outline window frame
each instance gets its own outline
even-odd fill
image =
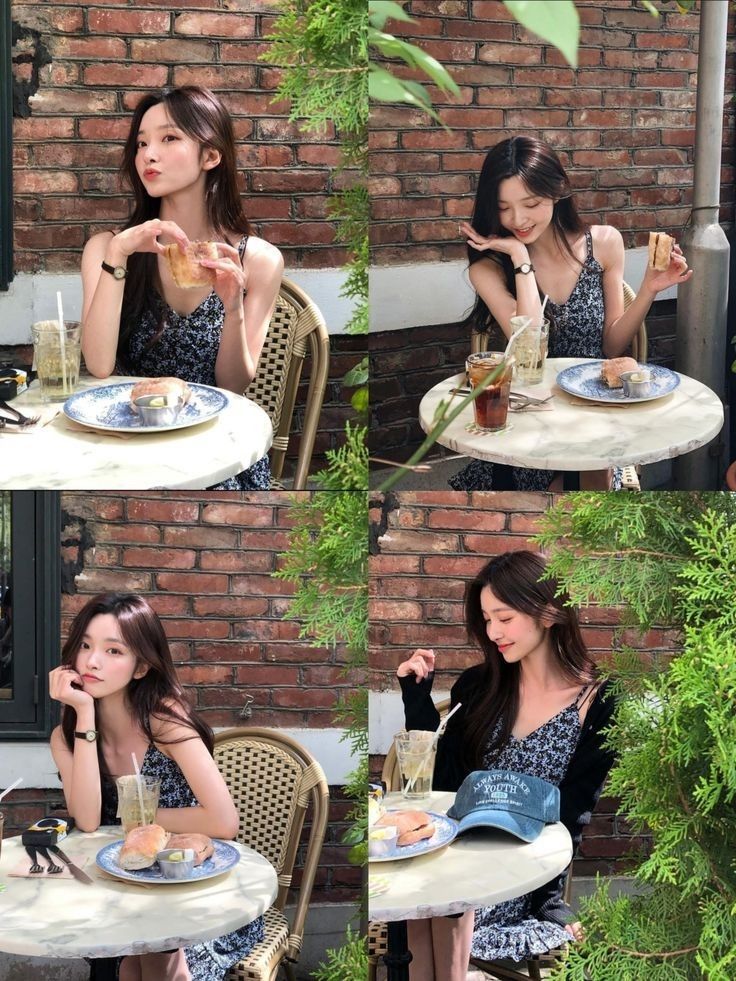
[[[47,740],[58,719],[58,706],[52,706],[48,694],[48,672],[58,664],[60,647],[61,590],[60,501],[58,492],[14,491],[11,498],[12,531],[11,554],[13,601],[13,623],[14,693],[19,693],[18,697],[0,701],[0,738],[1,742],[37,740]]]
[[[13,123],[12,100],[13,87],[12,66],[12,34],[11,3],[0,3],[0,292],[7,291],[14,275],[13,262],[13,144],[12,133]]]

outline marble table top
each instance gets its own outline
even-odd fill
[[[0,893],[0,950],[19,955],[70,958],[85,956],[96,958],[162,951],[221,936],[253,921],[271,906],[277,894],[277,875],[271,864],[255,850],[232,842],[241,855],[239,863],[226,874],[195,883],[143,885],[110,877],[95,866],[94,857],[104,845],[121,838],[120,828],[103,827],[92,833],[73,832],[61,846],[72,861],[88,857],[84,869],[94,880],[93,884],[47,876],[28,878],[8,876],[7,871],[16,867],[25,853],[20,836],[3,840],[0,858],[0,881],[5,888]]]
[[[273,428],[267,413],[250,399],[228,392],[229,404],[218,416],[195,426],[164,432],[120,436],[106,432],[79,429],[63,415],[61,402],[50,406],[41,401],[37,381],[11,403],[25,414],[41,413],[44,419],[58,409],[52,421],[25,432],[0,431],[0,452],[3,462],[0,472],[0,489],[150,489],[154,488],[203,489],[247,468],[267,453],[273,441]],[[78,391],[100,385],[134,381],[138,379],[113,376],[103,381],[88,377],[80,379]]]
[[[681,374],[679,386],[671,393],[659,399],[621,406],[586,401],[566,393],[555,384],[556,375],[563,369],[592,359],[552,358],[547,360],[543,380],[539,386],[523,388],[532,396],[536,389],[553,392],[550,411],[509,412],[510,427],[501,432],[475,435],[467,432],[465,426],[473,421],[473,405],[467,406],[439,437],[438,442],[457,453],[502,464],[560,471],[584,471],[605,469],[609,467],[651,463],[685,454],[707,443],[718,434],[724,423],[723,405],[716,394],[696,380]],[[450,398],[450,390],[465,381],[464,373],[438,383],[422,398],[419,411],[420,423],[425,433],[430,431],[439,401]]]
[[[490,829],[481,836],[474,834],[459,837],[446,847],[423,856],[391,862],[369,863],[369,916],[371,920],[387,922],[445,916],[496,903],[520,896],[549,881],[567,867],[572,857],[572,840],[563,824],[546,825],[536,842],[524,843],[503,832]],[[415,809],[444,813],[452,805],[454,793],[432,792],[426,802],[406,801],[397,793],[387,795],[386,802],[390,808]],[[374,893],[374,889],[388,879],[388,890]]]

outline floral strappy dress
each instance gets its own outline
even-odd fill
[[[185,948],[185,954],[190,973],[193,981],[222,981],[230,968],[249,953],[255,944],[263,939],[263,918],[259,918],[244,927],[220,937]],[[197,801],[178,765],[155,746],[150,744],[145,754],[141,767],[141,774],[160,778],[160,791],[159,806],[166,808],[183,808],[197,805]],[[121,823],[117,817],[117,791],[114,781],[104,780],[102,786],[102,825],[113,825]]]
[[[180,315],[169,306],[158,292],[154,292],[152,306],[145,311],[130,341],[128,363],[120,373],[147,377],[174,376],[195,384],[216,385],[215,368],[224,318],[224,306],[213,290],[193,312],[187,315]],[[270,469],[268,457],[264,456],[249,468],[208,489],[225,490],[253,490],[270,489]],[[242,260],[248,236],[243,236],[237,248]],[[156,340],[162,322],[166,326]]]
[[[472,956],[486,960],[507,959],[522,961],[534,954],[540,954],[571,941],[570,935],[556,923],[536,919],[531,913],[530,894],[489,907],[476,909],[471,951]],[[483,766],[488,769],[502,768],[538,777],[558,787],[564,777],[574,753],[581,731],[579,712],[581,705],[591,688],[587,685],[578,695],[574,702],[521,740],[511,736],[505,747],[493,756],[486,754]]]
[[[572,292],[564,303],[558,304],[548,301],[546,311],[550,324],[548,356],[557,358],[574,357],[600,359],[604,357],[602,344],[605,315],[603,284],[603,268],[593,254],[592,236],[589,230],[585,232],[586,254],[578,279]],[[448,481],[454,490],[492,490],[494,464],[480,460],[474,460]],[[556,474],[552,471],[514,467],[509,469],[513,488],[524,491],[545,491]]]

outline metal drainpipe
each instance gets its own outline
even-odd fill
[[[681,235],[682,248],[695,274],[690,281],[678,287],[676,341],[676,369],[706,384],[724,400],[726,389],[726,349],[729,265],[729,246],[725,233],[718,223],[728,7],[728,0],[710,0],[700,6],[700,24],[695,144],[694,193],[691,221]],[[728,414],[724,429],[710,444],[676,459],[672,468],[677,490],[721,489],[725,472],[724,449],[728,444],[727,436]]]

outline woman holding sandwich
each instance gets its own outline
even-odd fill
[[[137,594],[110,593],[92,597],[75,617],[62,650],[61,666],[49,672],[50,697],[62,703],[62,722],[51,734],[51,751],[62,781],[67,808],[81,831],[92,832],[102,824],[118,824],[116,778],[134,772],[132,754],[139,762],[141,773],[160,778],[161,792],[155,823],[172,833],[200,833],[211,837],[234,838],[238,829],[238,814],[213,757],[213,733],[190,707],[174,668],[167,640],[159,618],[145,599]],[[122,958],[119,969],[119,981],[218,981],[263,938],[263,922],[260,918],[249,925],[223,937],[180,950]]]
[[[494,558],[481,569],[466,591],[465,620],[469,636],[480,648],[484,662],[464,671],[451,690],[451,708],[460,703],[438,744],[433,789],[457,792],[465,777],[474,770],[505,769],[544,779],[560,789],[560,816],[577,848],[614,757],[604,743],[603,731],[611,720],[614,702],[582,640],[576,614],[545,574],[545,560],[530,551],[515,551]],[[582,928],[561,898],[566,874],[519,898],[455,917],[409,921],[410,981],[464,981],[470,955],[484,960],[509,959],[521,961],[582,936]],[[417,650],[398,669],[407,729],[437,730],[440,718],[431,697],[436,658],[432,650]]]
[[[279,289],[284,265],[277,248],[251,234],[237,186],[236,151],[232,121],[223,104],[208,90],[194,85],[143,96],[135,110],[123,152],[122,171],[134,194],[133,213],[121,231],[96,233],[86,244],[82,259],[83,307],[83,353],[88,370],[100,379],[118,373],[150,377],[175,376],[187,382],[214,385],[242,394],[254,376]],[[220,485],[220,489],[264,489],[271,483],[267,457]]]
[[[534,137],[518,136],[498,142],[487,154],[480,174],[472,219],[458,227],[467,242],[470,281],[478,297],[463,325],[484,332],[494,320],[507,337],[511,334],[511,316],[528,315],[536,325],[541,322],[543,296],[549,296],[543,316],[550,321],[549,357],[615,358],[625,352],[658,293],[693,276],[678,245],[674,246],[666,269],[648,267],[636,297],[625,311],[623,293],[624,249],[622,236],[612,225],[585,225],[577,212],[570,181],[554,149]],[[501,467],[476,460],[449,481],[455,490],[508,489],[547,490],[554,476],[553,472]],[[594,489],[608,489],[608,481],[597,475],[586,481]]]

